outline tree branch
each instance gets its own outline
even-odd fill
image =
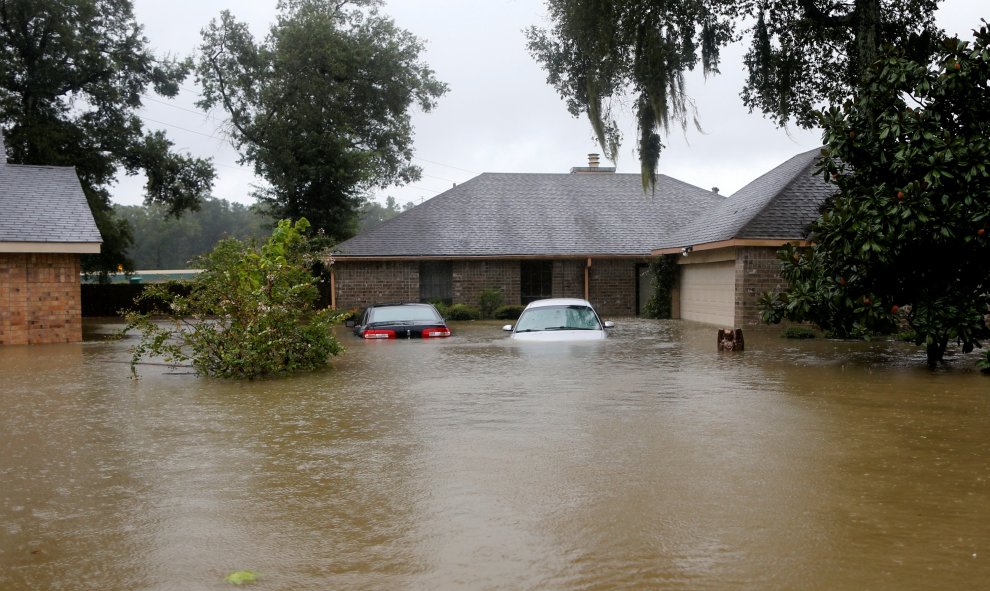
[[[843,15],[837,16],[825,12],[818,7],[815,0],[798,0],[798,2],[804,12],[805,17],[814,22],[822,26],[831,28],[848,27],[855,21],[856,15],[855,11]]]

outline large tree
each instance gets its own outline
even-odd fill
[[[112,213],[109,189],[121,167],[127,174],[147,173],[146,202],[164,205],[172,215],[193,208],[210,192],[214,175],[212,163],[172,152],[172,144],[161,131],[146,132],[138,114],[144,95],[151,91],[166,97],[174,96],[192,64],[154,56],[134,17],[130,0],[0,0],[0,127],[5,135],[10,163],[75,167],[103,238],[102,254],[83,257],[85,271],[104,272],[129,263],[124,253],[132,238],[127,224]]]
[[[990,33],[984,25],[972,44],[955,39],[946,40],[936,60],[922,63],[891,48],[854,99],[821,115],[827,143],[822,173],[838,187],[837,195],[811,229],[812,249],[805,251],[790,249],[783,251],[784,274],[792,282],[789,291],[767,300],[767,319],[812,320],[843,336],[889,330],[901,320],[913,328],[916,343],[925,346],[930,365],[941,361],[950,342],[957,341],[968,352],[990,334],[986,320],[990,304],[990,55]]]
[[[239,203],[209,198],[204,200],[197,211],[186,213],[178,219],[167,215],[164,206],[114,205],[117,215],[127,221],[134,231],[134,241],[128,253],[137,269],[179,269],[188,268],[192,260],[211,251],[221,239],[232,238],[244,241],[260,240],[268,236],[276,221],[250,207]]]
[[[357,228],[357,213],[369,189],[418,180],[421,171],[411,163],[413,135],[409,112],[415,105],[427,112],[447,89],[418,58],[423,46],[414,36],[377,12],[380,1],[283,0],[279,4],[280,14],[263,42],[255,42],[247,26],[225,11],[205,29],[197,71],[203,90],[202,108],[222,107],[229,117],[231,140],[242,156],[269,185],[255,194],[279,218],[306,217],[314,227],[339,240],[351,236]]]
[[[673,122],[686,125],[694,114],[684,81],[684,73],[701,65],[705,74],[717,72],[722,47],[745,36],[751,44],[744,60],[749,75],[742,92],[743,103],[782,124],[792,120],[804,127],[814,126],[814,109],[850,96],[883,44],[892,43],[909,48],[914,56],[924,56],[930,51],[937,32],[932,21],[937,0],[852,0],[844,3],[821,0],[671,0],[546,0],[551,22],[549,29],[531,28],[528,33],[530,51],[548,73],[548,80],[566,101],[572,115],[587,114],[600,144],[610,159],[615,160],[621,135],[610,106],[614,103],[634,105],[638,125],[639,149],[645,184],[653,182],[663,145],[662,136]]]

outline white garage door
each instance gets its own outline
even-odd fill
[[[681,267],[681,280],[680,297],[681,319],[689,320],[731,328],[734,324],[735,284],[735,261],[723,261],[710,263],[688,264]]]

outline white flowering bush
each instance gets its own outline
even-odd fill
[[[148,314],[128,313],[125,331],[139,330],[141,339],[132,352],[132,373],[143,358],[153,356],[174,364],[191,364],[199,374],[227,378],[253,378],[282,375],[302,370],[312,370],[326,365],[330,357],[343,350],[330,329],[342,317],[328,309],[318,309],[319,293],[310,270],[314,259],[306,233],[310,224],[303,218],[294,224],[288,220],[281,221],[265,244],[259,247],[233,239],[224,240],[197,262],[204,270],[194,281],[188,295],[177,294],[165,285],[151,285],[140,298],[154,304],[154,311]]]

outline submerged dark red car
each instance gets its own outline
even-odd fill
[[[356,335],[365,339],[392,339],[437,338],[449,337],[451,333],[445,321],[433,305],[420,303],[392,303],[388,304],[375,304],[367,307],[353,329]]]

